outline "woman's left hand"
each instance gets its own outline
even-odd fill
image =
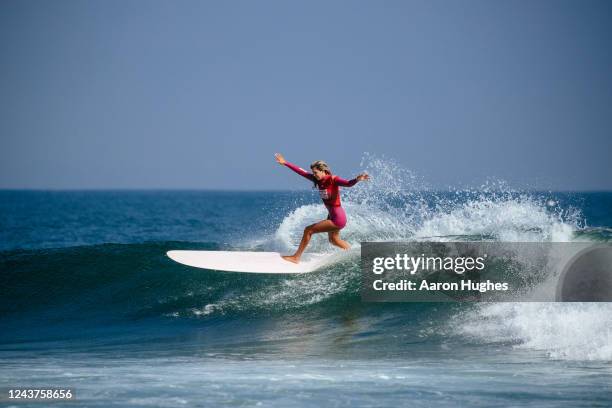
[[[357,180],[360,181],[369,180],[370,178],[370,176],[366,173],[364,172],[356,177]]]
[[[283,156],[283,155],[279,153],[275,153],[275,157],[277,162],[282,165],[283,165],[287,162],[286,161]]]

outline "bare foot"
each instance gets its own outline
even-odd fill
[[[295,256],[280,256],[284,259],[290,262],[297,264],[299,263],[299,258]]]

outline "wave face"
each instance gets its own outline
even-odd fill
[[[360,269],[358,250],[318,272],[299,276],[272,276],[222,273],[185,267],[166,258],[165,251],[173,249],[290,251],[296,247],[305,226],[326,217],[325,211],[313,192],[4,192],[0,193],[0,272],[4,280],[0,297],[0,319],[7,328],[0,338],[7,343],[75,334],[104,337],[113,325],[149,327],[153,331],[164,325],[212,330],[219,341],[230,341],[238,336],[263,332],[282,343],[300,335],[309,326],[324,344],[337,338],[338,322],[349,329],[350,344],[366,352],[369,344],[384,342],[387,350],[404,350],[406,342],[497,347],[500,343],[517,350],[526,349],[544,353],[551,359],[612,361],[612,338],[609,331],[612,306],[597,304],[515,303],[454,305],[424,304],[362,304],[359,293]],[[432,191],[416,176],[389,160],[366,156],[363,166],[372,176],[372,181],[341,192],[349,221],[342,234],[355,248],[363,241],[417,240],[424,241],[491,240],[509,242],[529,242],[612,241],[612,193],[563,193],[514,191],[502,183],[491,183],[472,190]],[[317,252],[333,251],[325,236],[315,236],[309,250]],[[274,321],[274,335],[264,325],[248,326],[256,321]]]

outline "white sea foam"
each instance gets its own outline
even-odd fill
[[[416,233],[417,237],[435,236],[440,237],[451,236],[486,236],[502,242],[566,242],[571,240],[575,226],[559,219],[557,215],[547,211],[546,207],[539,205],[532,200],[524,198],[518,198],[499,201],[484,199],[480,201],[471,201],[461,204],[447,212],[438,213],[425,220]]]
[[[542,351],[552,359],[575,360],[591,360],[612,361],[612,305],[605,303],[499,303],[478,305],[455,317],[451,323],[456,332],[468,338],[484,343],[509,342],[514,343],[514,347]]]

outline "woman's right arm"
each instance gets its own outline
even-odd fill
[[[308,179],[309,180],[314,181],[314,175],[311,173],[309,173],[300,167],[297,166],[291,163],[287,162],[281,154],[277,153],[278,154],[275,154],[276,159],[279,164],[284,165],[292,170],[298,174]]]
[[[314,175],[311,173],[306,172],[305,170],[291,163],[285,161],[284,165],[286,166],[298,174],[312,181],[314,181]]]

